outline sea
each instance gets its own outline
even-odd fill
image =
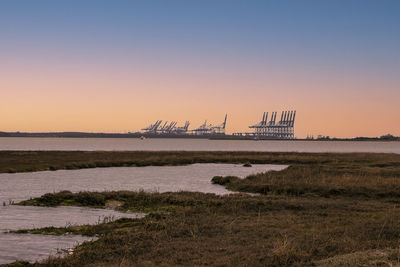
[[[282,152],[339,152],[344,153],[359,152],[382,153],[400,153],[400,142],[396,141],[321,141],[287,140],[224,140],[165,138],[149,138],[145,139],[135,138],[38,138],[4,137],[0,139],[0,150],[40,150],[47,151],[51,150],[70,151],[259,151]]]

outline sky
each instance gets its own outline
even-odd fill
[[[297,137],[320,134],[338,137],[377,136],[389,133],[400,136],[400,0],[306,0],[302,1],[272,0],[225,1],[221,0],[158,0],[129,1],[125,0],[1,0],[0,8],[0,131],[27,131],[31,132],[52,131],[120,132],[137,131],[159,119],[179,122],[180,126],[188,119],[192,128],[199,126],[206,119],[211,123],[220,123],[228,112],[227,133],[251,131],[248,126],[257,123],[265,111],[297,110],[295,128]]]

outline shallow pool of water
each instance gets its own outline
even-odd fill
[[[195,164],[184,166],[163,166],[129,167],[101,168],[74,170],[66,170],[35,172],[31,173],[0,174],[0,202],[20,201],[34,197],[38,197],[46,193],[57,192],[63,190],[69,190],[73,192],[86,191],[139,190],[165,192],[168,191],[181,191],[181,190],[220,194],[226,194],[231,192],[219,185],[213,185],[210,180],[215,176],[224,176],[231,175],[244,178],[248,175],[273,170],[281,170],[287,166],[281,165],[255,164],[250,167],[243,167],[242,165],[228,164]]]
[[[66,255],[65,251],[70,248],[72,248],[81,243],[92,240],[92,238],[75,235],[54,236],[48,235],[26,234],[6,234],[2,233],[0,236],[0,264],[5,264],[13,262],[17,260],[25,260],[33,262],[39,261],[47,258],[50,256],[61,256]]]
[[[41,196],[46,193],[67,190],[74,192],[84,191],[139,190],[164,192],[171,191],[194,191],[219,194],[232,193],[219,185],[213,185],[211,181],[212,177],[232,175],[243,178],[249,175],[272,170],[283,170],[286,166],[280,165],[255,165],[246,168],[241,165],[227,164],[194,164],[186,166],[157,166],[135,167],[99,168],[92,169],[48,171],[28,173],[0,174],[0,264],[10,262],[19,259],[33,261],[53,255],[59,250],[72,247],[88,239],[81,236],[52,236],[16,234],[3,233],[10,230],[38,228],[49,226],[62,227],[72,225],[93,224],[100,223],[106,218],[116,219],[122,217],[141,217],[145,214],[122,213],[113,210],[99,209],[93,209],[81,207],[39,207],[8,205],[10,203]]]
[[[61,251],[71,248],[85,241],[92,240],[92,238],[75,235],[60,236],[21,234],[6,233],[11,230],[39,228],[51,226],[60,227],[64,227],[74,225],[95,224],[117,219],[122,217],[139,218],[145,215],[141,213],[124,213],[111,210],[86,208],[80,207],[42,207],[22,206],[8,205],[0,207],[0,264],[10,263],[16,260],[27,260],[32,262],[46,258],[51,255],[59,256]]]

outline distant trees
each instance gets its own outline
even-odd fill
[[[400,140],[400,137],[393,136],[392,134],[385,134],[387,135],[382,135],[379,139],[383,140],[387,140],[392,141]]]
[[[355,141],[396,141],[400,141],[400,137],[395,136],[391,134],[387,134],[379,137],[363,137],[361,136],[353,138],[339,138],[321,135],[318,135],[317,139],[315,140],[326,141],[330,141],[328,140],[335,141],[348,141],[346,140]]]

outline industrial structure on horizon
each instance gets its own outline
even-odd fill
[[[239,136],[252,136],[259,139],[295,139],[294,132],[294,126],[296,114],[296,111],[282,111],[280,121],[276,123],[277,112],[273,112],[269,121],[268,120],[268,112],[263,112],[262,120],[258,123],[254,125],[249,126],[250,129],[254,129],[254,132],[248,133],[235,133],[232,135]]]
[[[142,134],[162,136],[207,136],[221,138],[253,139],[294,139],[294,126],[296,114],[296,111],[282,111],[280,119],[277,123],[277,112],[272,112],[270,119],[268,121],[268,112],[263,112],[262,120],[258,123],[249,127],[254,132],[235,133],[228,135],[225,134],[227,119],[227,114],[226,114],[223,122],[217,125],[208,124],[207,120],[197,128],[189,130],[190,121],[186,121],[184,125],[179,127],[178,128],[176,120],[171,122],[159,120],[145,128],[142,129]]]
[[[226,124],[227,118],[227,113],[224,120],[221,124],[215,126],[211,124],[207,124],[207,120],[201,125],[198,128],[191,130],[188,129],[191,122],[186,121],[184,126],[177,127],[177,122],[175,121],[168,123],[168,121],[164,122],[164,124],[162,120],[158,120],[153,124],[152,124],[147,127],[142,129],[144,134],[165,135],[225,135]]]
[[[295,121],[296,111],[281,111],[281,117],[280,122],[276,123],[277,112],[273,112],[270,120],[268,123],[268,112],[264,112],[263,117],[261,122],[248,128],[255,129],[255,135],[263,137],[269,137],[281,139],[294,139],[294,125]]]
[[[188,128],[191,122],[187,121],[186,121],[184,126],[178,127],[176,126],[178,122],[174,121],[173,121],[168,124],[168,120],[163,124],[162,125],[163,120],[157,120],[155,123],[141,130],[145,132],[143,133],[152,134],[185,134],[188,132]]]
[[[199,128],[192,130],[192,134],[193,133],[197,135],[224,135],[225,133],[227,117],[227,115],[226,113],[224,121],[219,125],[214,126],[210,124],[207,125],[207,119]]]

